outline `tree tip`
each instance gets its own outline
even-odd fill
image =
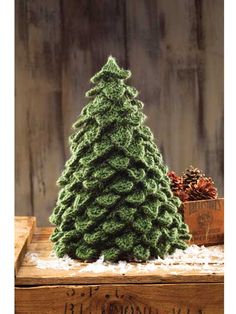
[[[106,63],[105,66],[109,66],[109,65],[114,67],[114,66],[118,68],[119,68],[119,67],[116,61],[115,56],[114,58],[111,54],[108,58]]]
[[[120,67],[117,63],[115,58],[111,55],[109,55],[107,61],[103,66],[100,71],[91,78],[91,82],[94,83],[98,82],[101,78],[105,76],[104,74],[110,73],[108,74],[115,76],[120,79],[126,79],[130,77],[131,76],[131,72],[129,70],[125,70]]]
[[[116,61],[115,56],[114,58],[111,54],[110,56],[109,54],[108,61]]]

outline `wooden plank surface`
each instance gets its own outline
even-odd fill
[[[157,268],[151,271],[139,270],[138,264],[132,264],[134,267],[126,273],[110,271],[102,272],[98,273],[84,270],[88,264],[84,263],[80,263],[75,261],[70,269],[56,268],[54,263],[57,259],[51,256],[52,250],[52,244],[49,240],[49,237],[53,229],[51,228],[38,228],[35,233],[29,246],[28,245],[27,253],[16,276],[16,286],[29,285],[47,285],[70,284],[111,284],[124,283],[128,284],[135,283],[176,283],[211,282],[223,282],[224,275],[222,271],[215,274],[211,273],[203,268],[195,269],[191,270],[191,267],[179,269],[179,265],[173,265],[170,267],[164,268],[157,264]],[[37,262],[37,261],[46,262],[55,261],[44,268],[39,268]]]
[[[120,1],[99,0],[90,1],[82,0],[60,1],[52,0],[46,1],[16,0],[16,213],[23,215],[37,215],[39,226],[49,226],[48,217],[55,203],[58,191],[55,183],[69,154],[68,137],[71,132],[71,125],[75,120],[86,101],[84,95],[90,86],[89,79],[103,64],[109,54],[113,54],[121,65],[131,69],[133,76],[130,82],[140,90],[140,97],[145,103],[144,111],[148,116],[147,124],[151,127],[159,146],[170,169],[181,172],[191,164],[203,169],[207,175],[212,176],[219,190],[219,195],[223,195],[223,22],[224,1],[220,0],[160,0]]]
[[[50,314],[70,314],[74,313],[87,314],[125,314],[168,314],[223,314],[223,292],[224,294],[223,284],[207,283],[209,284],[166,284],[124,285],[70,286],[51,286],[23,288],[16,288],[16,314],[34,313],[43,314],[45,313]]]
[[[15,4],[15,51],[15,79],[16,77],[15,86],[15,123],[15,209],[17,215],[33,215],[33,205],[32,180],[32,158],[33,158],[29,143],[30,139],[27,117],[27,111],[28,109],[30,89],[28,88],[29,76],[29,72],[28,51],[27,47],[28,43],[28,24],[27,1],[16,1]]]
[[[137,271],[137,269],[132,270],[125,274],[105,271],[104,273],[86,272],[80,272],[82,266],[74,267],[68,270],[56,269],[51,268],[47,269],[43,269],[28,265],[26,266],[21,266],[17,274],[15,282],[16,286],[48,285],[73,284],[78,285],[85,284],[119,284],[117,283],[129,284],[136,283],[134,284],[157,283],[191,283],[195,282],[202,283],[223,283],[223,274],[209,274],[208,272],[204,272],[193,270],[179,271],[179,268],[174,265],[166,271],[161,266],[158,270],[147,272]]]
[[[24,214],[37,216],[39,224],[49,224],[48,218],[55,204],[58,190],[55,183],[62,169],[65,159],[65,151],[63,135],[63,129],[61,77],[61,33],[60,2],[56,0],[50,0],[45,2],[39,1],[21,0],[16,2],[16,133],[16,214],[20,215]]]
[[[21,265],[23,259],[25,255],[27,250],[27,246],[30,244],[32,237],[33,236],[36,224],[36,220],[35,217],[26,217],[22,216],[24,217],[16,217],[15,220],[15,239],[14,254],[15,252],[14,262],[15,272],[17,273],[18,270]]]

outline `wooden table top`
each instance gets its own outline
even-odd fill
[[[145,269],[145,264],[135,263],[130,264],[129,271],[122,272],[119,267],[108,268],[108,271],[95,272],[88,269],[89,263],[81,263],[78,261],[72,261],[66,264],[67,270],[64,266],[58,267],[61,260],[52,255],[52,243],[48,240],[53,228],[35,228],[35,217],[16,217],[15,224],[15,258],[16,278],[15,282],[16,286],[29,285],[36,285],[85,284],[131,284],[176,283],[210,283],[223,282],[224,276],[222,262],[220,263],[216,260],[209,261],[208,270],[203,267],[189,264],[188,267],[181,267],[181,261],[167,267],[158,261],[153,264],[151,268]],[[215,265],[219,264],[216,272]]]

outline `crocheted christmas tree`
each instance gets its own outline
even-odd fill
[[[56,228],[51,237],[54,243],[54,250],[59,258],[67,254],[73,258],[90,261],[97,260],[102,254],[105,260],[112,261],[124,260],[129,261],[146,261],[151,258],[163,257],[168,253],[172,253],[178,248],[184,250],[187,246],[186,241],[190,238],[187,225],[182,221],[182,215],[177,211],[181,204],[180,200],[171,193],[170,182],[167,173],[168,169],[164,163],[160,152],[155,144],[152,132],[144,123],[145,117],[141,110],[143,106],[142,102],[136,99],[138,93],[136,89],[125,84],[126,80],[131,76],[131,72],[120,68],[113,57],[109,57],[107,62],[102,68],[90,81],[96,85],[85,94],[92,99],[83,109],[79,118],[73,126],[75,131],[69,139],[71,155],[57,183],[61,188],[55,208],[50,218],[51,223],[55,224]]]

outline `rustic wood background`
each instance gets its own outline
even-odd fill
[[[48,225],[48,218],[55,203],[58,190],[55,183],[69,154],[68,145],[68,137],[71,132],[71,127],[86,101],[84,94],[90,88],[89,79],[103,64],[110,53],[116,57],[121,65],[132,70],[133,76],[130,83],[140,91],[140,98],[145,104],[144,112],[148,115],[147,123],[152,129],[157,139],[158,144],[170,169],[181,172],[190,164],[200,167],[215,180],[221,196],[223,195],[223,16],[223,0],[111,0],[59,0],[16,0],[16,128],[16,215],[35,215],[39,225]]]

